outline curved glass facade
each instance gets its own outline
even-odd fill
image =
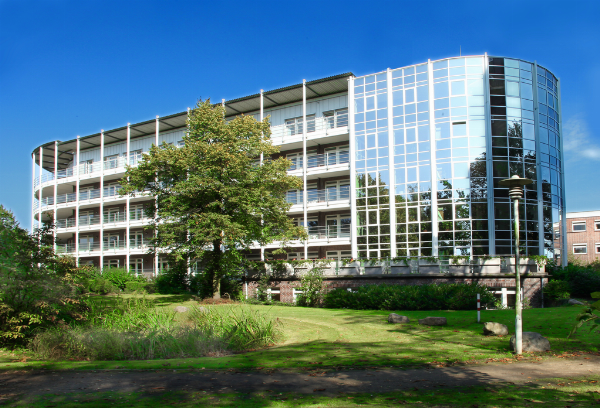
[[[529,255],[557,255],[562,247],[560,233],[564,208],[562,159],[559,112],[559,83],[550,72],[532,63],[514,59],[483,56],[472,56],[445,59],[355,78],[350,83],[351,111],[352,169],[355,179],[353,186],[353,216],[357,226],[353,245],[354,257],[377,258],[392,256],[503,255],[512,253],[512,208],[506,188],[499,187],[498,182],[515,174],[532,179],[534,183],[526,188],[520,211],[521,225],[521,253]]]

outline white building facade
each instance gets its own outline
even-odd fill
[[[288,192],[289,216],[308,230],[308,241],[293,243],[287,259],[380,259],[400,257],[423,257],[508,255],[512,253],[511,208],[506,190],[498,187],[498,181],[516,174],[533,179],[535,184],[526,188],[521,227],[524,254],[554,256],[553,251],[566,245],[561,239],[565,222],[559,82],[550,72],[534,63],[484,55],[440,60],[359,77],[348,73],[223,102],[227,120],[241,114],[252,115],[258,120],[270,116],[273,142],[292,163],[289,173],[304,179],[303,190]],[[187,111],[67,141],[54,141],[35,148],[33,155],[32,227],[46,221],[56,224],[57,252],[70,254],[83,263],[99,266],[127,266],[136,273],[155,274],[167,265],[164,258],[147,254],[151,232],[145,230],[144,206],[154,205],[153,196],[119,196],[118,189],[127,165],[136,165],[153,144],[182,144],[185,131]],[[278,243],[251,251],[250,259],[269,259]]]

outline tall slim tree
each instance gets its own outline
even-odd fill
[[[199,101],[188,117],[188,127],[182,148],[169,145],[153,146],[138,167],[129,167],[121,183],[123,187],[120,194],[137,194],[146,190],[156,197],[156,207],[149,210],[154,220],[150,226],[155,232],[153,252],[170,253],[177,259],[198,260],[202,262],[207,280],[212,286],[213,298],[220,298],[220,280],[226,274],[239,270],[243,260],[243,253],[256,244],[265,245],[274,241],[288,241],[296,237],[305,238],[305,231],[300,227],[294,226],[287,213],[291,205],[286,200],[286,191],[302,187],[302,179],[286,174],[291,162],[283,157],[271,161],[271,156],[279,152],[279,148],[271,144],[269,119],[258,122],[251,116],[239,116],[230,121],[225,120],[225,109],[221,106],[214,106],[208,101]],[[262,165],[258,162],[261,154],[264,158]]]

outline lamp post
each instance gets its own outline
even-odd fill
[[[510,178],[499,181],[499,186],[505,186],[509,188],[509,197],[513,199],[514,209],[514,224],[515,246],[515,278],[516,288],[515,292],[516,300],[515,308],[516,310],[515,333],[515,350],[517,355],[522,354],[522,313],[521,290],[521,284],[519,258],[519,199],[523,197],[523,187],[534,182],[530,179],[522,178],[517,175],[515,175]]]

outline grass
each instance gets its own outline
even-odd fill
[[[221,357],[177,358],[166,360],[110,361],[51,361],[35,360],[21,361],[23,356],[0,355],[0,369],[40,368],[45,369],[164,369],[166,365],[171,369],[293,369],[310,367],[379,366],[411,366],[427,364],[442,365],[458,363],[472,363],[500,359],[515,359],[509,348],[509,337],[486,337],[482,335],[482,325],[475,322],[476,311],[431,311],[397,312],[409,316],[412,322],[407,325],[391,325],[386,322],[388,311],[363,311],[272,306],[243,306],[252,309],[266,312],[283,323],[284,341],[274,347]],[[581,330],[574,338],[566,339],[580,308],[579,306],[539,309],[528,309],[524,311],[524,331],[537,331],[549,339],[553,349],[550,355],[585,351],[597,352],[600,345],[600,339],[597,332],[591,333],[587,330]],[[496,321],[507,325],[511,331],[514,326],[514,310],[483,310],[482,321]],[[193,306],[193,302],[178,297],[156,295],[148,297],[156,301],[158,308],[171,308],[178,305]],[[449,325],[441,327],[427,327],[417,325],[416,320],[428,316],[445,316]],[[210,306],[216,308],[228,306]]]
[[[586,407],[600,403],[600,392],[597,387],[600,376],[591,376],[584,378],[566,378],[546,379],[519,385],[509,383],[447,389],[417,389],[388,393],[346,393],[333,396],[319,395],[318,391],[312,395],[291,393],[259,392],[249,394],[241,393],[214,393],[205,391],[191,392],[172,392],[158,391],[143,393],[110,392],[100,393],[79,393],[59,395],[44,395],[6,403],[5,406],[13,408],[26,407],[37,408],[61,406],[61,408],[123,406],[137,408],[162,406],[195,407],[234,407],[238,408],[287,407],[353,407],[357,406],[384,407],[401,405],[405,407],[471,407],[475,408],[539,406],[550,407]]]

